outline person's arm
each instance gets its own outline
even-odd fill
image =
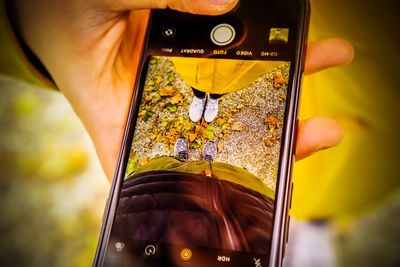
[[[24,41],[43,63],[57,86],[70,102],[91,136],[103,167],[108,177],[112,177],[116,165],[135,78],[135,71],[141,48],[141,41],[144,35],[148,12],[143,9],[168,7],[178,10],[192,13],[214,15],[225,13],[234,7],[238,0],[120,0],[113,1],[99,0],[75,0],[65,1],[43,0],[13,0],[16,13],[17,28]],[[299,137],[297,143],[297,157],[301,158],[323,148],[327,148],[338,143],[341,137],[341,127],[334,121],[327,118],[317,118],[300,123]],[[351,61],[353,54],[352,46],[344,40],[328,40],[311,44],[308,51],[306,69],[310,73],[326,68],[345,64]]]

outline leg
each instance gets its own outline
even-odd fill
[[[223,96],[223,94],[210,94],[210,98],[216,100],[217,100]]]
[[[193,122],[197,122],[201,120],[201,118],[203,115],[204,108],[206,100],[206,93],[204,92],[202,92],[194,88],[192,88],[194,96],[192,102],[190,106],[189,113],[190,118]]]
[[[206,93],[198,90],[192,87],[192,89],[194,96],[195,96],[200,99],[204,99],[206,95]]]
[[[209,94],[207,100],[206,106],[204,114],[204,118],[206,122],[212,122],[216,117],[218,113],[218,99],[224,95],[220,94]]]

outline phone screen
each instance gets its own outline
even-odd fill
[[[250,23],[243,20],[243,13],[247,10],[242,7],[239,11],[211,20],[200,15],[198,21],[191,20],[198,36],[207,36],[189,44],[179,39],[189,35],[191,25],[186,25],[185,29],[179,27],[179,19],[187,19],[185,13],[168,20],[162,14],[153,20],[139,88],[136,98],[135,113],[127,160],[105,255],[104,266],[223,266],[268,266],[272,239],[276,191],[282,157],[283,134],[286,126],[287,100],[293,73],[293,58],[291,54],[295,47],[296,29],[290,21],[278,23],[259,20]],[[254,28],[262,25],[262,30]],[[186,29],[186,34],[179,34]]]

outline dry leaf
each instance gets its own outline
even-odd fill
[[[279,88],[282,87],[282,86],[285,82],[284,76],[281,74],[283,73],[277,72],[274,78],[274,86],[275,88]]]
[[[138,115],[140,118],[144,118],[147,112],[146,110],[141,110],[143,111],[140,111]]]
[[[231,130],[236,131],[242,131],[244,129],[244,125],[240,122],[236,122],[231,126]]]
[[[267,147],[271,147],[280,139],[276,136],[272,136],[272,137],[266,139],[265,144]]]
[[[142,166],[148,163],[149,161],[149,159],[147,158],[143,158],[139,160],[140,167],[141,166]]]
[[[211,141],[214,140],[215,136],[214,132],[212,131],[208,131],[208,130],[204,132],[205,134],[205,135],[203,134],[207,139]]]
[[[181,94],[177,94],[171,98],[170,103],[174,104],[174,105],[179,103],[182,104],[183,104],[183,96]]]
[[[217,145],[218,152],[222,152],[222,151],[224,148],[224,143],[223,142],[219,142]]]
[[[198,134],[192,133],[190,134],[189,134],[188,138],[189,136],[188,140],[189,139],[190,142],[192,142],[196,139],[197,135]]]
[[[162,79],[162,77],[161,76],[157,76],[155,82],[157,85],[161,83]]]
[[[272,127],[276,127],[278,119],[273,115],[272,114],[268,114],[265,120],[266,125],[270,128]]]
[[[161,142],[163,139],[162,133],[159,133],[156,138],[156,140],[157,142]]]
[[[163,96],[171,96],[171,97],[175,95],[176,93],[176,92],[172,86],[167,86],[163,88],[160,91],[160,95]]]
[[[230,136],[229,134],[225,133],[223,137],[224,140],[229,140]]]
[[[218,124],[220,126],[221,126],[226,123],[226,120],[222,118],[218,118],[217,120],[216,118],[216,122],[215,120],[216,124]]]
[[[175,135],[177,134],[177,129],[175,128],[170,128],[169,131],[169,135],[172,135],[170,136]]]
[[[282,120],[271,114],[270,114],[266,117],[265,122],[269,130],[273,132],[276,128],[282,127]]]
[[[156,139],[157,135],[156,133],[151,133],[149,136],[150,139],[152,140]]]
[[[203,126],[197,125],[196,124],[195,133],[198,135],[200,135],[204,132],[205,128]]]
[[[236,108],[236,109],[240,110],[244,108],[245,106],[243,104],[239,104]]]
[[[165,127],[166,129],[169,124],[169,122],[168,121],[164,121],[161,123],[161,127],[165,129]]]

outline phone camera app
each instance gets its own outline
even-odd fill
[[[210,36],[213,43],[219,46],[222,46],[230,44],[234,39],[236,34],[236,32],[233,26],[223,23],[225,24],[220,24],[216,26],[212,29],[211,34]]]

